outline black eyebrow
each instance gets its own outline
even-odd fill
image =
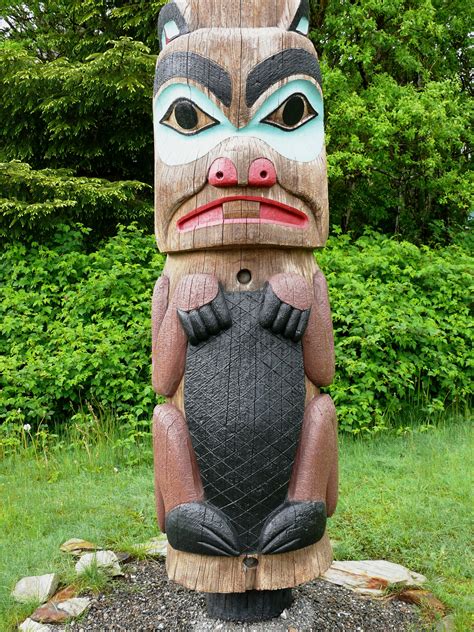
[[[200,83],[211,91],[226,107],[230,107],[232,100],[232,84],[230,74],[215,62],[196,53],[190,52],[174,52],[160,60],[157,66],[155,75],[154,90],[155,95],[164,83],[173,77],[180,78],[191,79]]]
[[[251,107],[266,90],[278,81],[294,75],[307,75],[313,78],[322,86],[322,80],[320,68],[316,55],[311,53],[304,49],[294,48],[284,50],[274,55],[260,63],[251,70],[247,78],[246,87],[246,102],[248,107]]]

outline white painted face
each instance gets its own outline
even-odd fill
[[[161,32],[165,48],[158,59],[153,103],[156,165],[156,225],[158,244],[163,251],[175,251],[256,243],[308,247],[323,246],[327,235],[327,187],[324,139],[324,112],[319,65],[312,44],[298,32],[307,30],[307,16],[294,15],[292,31],[283,31],[279,28],[226,29],[214,28],[187,34],[188,27],[176,6],[164,16]]]
[[[286,84],[268,96],[251,120],[245,125],[239,128],[232,124],[220,108],[195,86],[179,82],[169,86],[161,92],[154,102],[155,152],[166,165],[173,166],[188,164],[203,157],[224,141],[234,138],[244,145],[256,138],[286,159],[302,163],[314,161],[321,152],[324,144],[324,109],[321,93],[315,84],[303,79],[296,79]],[[190,111],[191,121],[197,124],[188,130],[185,115],[186,110]]]

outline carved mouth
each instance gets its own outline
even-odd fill
[[[306,228],[309,219],[305,213],[295,208],[271,199],[249,196],[233,196],[218,199],[197,208],[187,214],[177,222],[178,231],[183,232],[224,224],[273,224],[293,228]]]

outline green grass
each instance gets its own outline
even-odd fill
[[[458,631],[470,629],[470,596],[473,592],[470,550],[472,527],[472,431],[467,422],[452,422],[448,425],[409,433],[402,436],[386,435],[369,440],[342,438],[340,445],[341,479],[339,508],[329,527],[337,559],[385,559],[403,564],[429,577],[429,587],[454,613]],[[31,608],[15,606],[8,594],[18,579],[26,575],[60,571],[65,581],[71,579],[72,561],[59,551],[60,544],[71,537],[81,537],[103,545],[128,550],[135,544],[157,535],[154,508],[151,455],[148,447],[128,452],[126,460],[101,441],[94,449],[63,448],[49,453],[48,459],[25,451],[21,455],[0,461],[0,630],[7,630],[31,612]]]
[[[430,590],[454,612],[457,630],[471,630],[473,606],[472,597],[474,592],[472,559],[473,507],[473,433],[468,421],[428,429],[424,432],[416,431],[407,433],[403,436],[382,436],[372,441],[343,438],[340,443],[340,500],[335,518],[331,521],[330,534],[335,543],[335,556],[339,559],[384,559],[404,565],[427,576]]]

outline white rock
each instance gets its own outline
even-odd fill
[[[51,627],[34,621],[28,618],[17,628],[22,632],[50,632],[52,628]]]
[[[95,553],[89,553],[82,556],[75,566],[76,571],[79,575],[94,565],[103,570],[108,574],[112,576],[116,576],[123,575],[117,556],[113,551],[99,551]]]
[[[58,585],[58,578],[57,574],[49,574],[41,576],[34,576],[22,578],[16,585],[12,592],[12,596],[17,602],[26,603],[30,601],[46,602],[55,592]]]
[[[166,557],[167,553],[167,548],[168,542],[166,536],[160,536],[162,537],[153,538],[146,542],[137,546],[144,551],[146,555],[153,557],[155,556],[162,557]]]
[[[57,603],[57,608],[65,612],[71,617],[78,617],[90,606],[91,599],[87,598],[73,598],[66,601]]]
[[[328,570],[320,578],[324,580],[345,587],[361,594],[376,596],[382,595],[387,587],[392,584],[397,584],[413,586],[417,586],[426,582],[426,578],[422,575],[409,570],[401,565],[381,560],[368,560],[366,561],[350,561],[334,562]]]

